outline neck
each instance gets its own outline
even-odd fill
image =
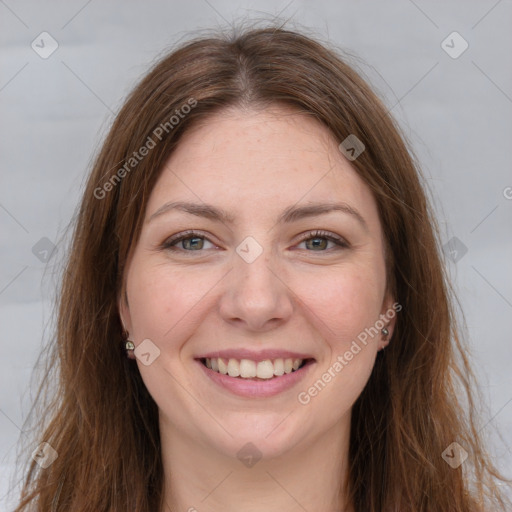
[[[350,420],[349,415],[320,436],[306,444],[300,443],[280,456],[272,458],[264,457],[253,465],[246,465],[236,458],[228,457],[210,446],[204,446],[181,430],[177,432],[161,415],[160,423],[164,477],[164,503],[161,512],[237,512],[241,510],[248,512],[282,512],[327,511],[354,512],[352,506],[346,502],[341,483],[346,481],[347,472]]]

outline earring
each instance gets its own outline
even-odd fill
[[[133,341],[129,339],[129,333],[125,332],[123,343],[124,347],[126,351],[126,354],[129,359],[135,359],[134,351],[135,347]]]
[[[381,331],[382,336],[385,338],[389,335],[389,331],[385,326]],[[378,349],[379,352],[383,350],[384,350],[385,346],[382,347]]]

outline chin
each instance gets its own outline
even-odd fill
[[[304,422],[292,421],[293,413],[288,416],[282,412],[250,413],[240,413],[238,418],[233,418],[233,421],[224,421],[223,426],[232,436],[223,431],[223,435],[214,439],[205,440],[226,456],[240,458],[249,455],[261,457],[266,460],[280,457],[288,453],[296,447],[304,438]]]

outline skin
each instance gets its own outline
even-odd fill
[[[386,293],[384,242],[377,206],[372,193],[337,147],[339,143],[319,121],[281,106],[270,109],[223,110],[187,132],[167,162],[151,194],[140,239],[132,249],[125,276],[126,298],[119,301],[120,316],[136,346],[148,337],[161,353],[149,366],[136,359],[142,378],[159,408],[165,482],[163,511],[306,511],[353,511],[337,488],[346,475],[351,409],[371,375],[377,352],[389,342],[395,320],[385,321],[390,336],[375,335],[306,406],[296,399],[299,392],[307,391],[350,347],[352,342],[391,308],[395,300]],[[212,382],[193,359],[203,353],[225,348],[285,349],[313,355],[316,361],[306,377],[291,389],[270,398],[246,398],[233,395]],[[354,216],[338,211],[281,225],[276,219],[288,206],[341,201],[356,209],[365,220],[366,228]],[[212,204],[226,210],[236,218],[232,225],[173,210],[149,220],[152,214],[170,200]],[[250,264],[240,257],[235,248],[249,235],[263,247],[263,253]],[[250,441],[263,455],[253,467],[246,467],[237,457],[237,452]],[[350,245],[343,248],[313,234],[302,242],[298,235],[319,229],[340,236]],[[161,247],[172,235],[191,229],[203,232],[175,245],[175,252]]]

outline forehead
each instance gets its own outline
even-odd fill
[[[275,107],[263,110],[242,110],[233,108],[215,113],[185,133],[177,147],[166,163],[151,195],[148,207],[148,216],[165,202],[173,200],[185,200],[215,204],[247,218],[256,213],[261,214],[263,210],[277,214],[292,204],[345,201],[364,211],[370,223],[378,221],[377,209],[372,194],[355,169],[337,148],[339,143],[325,126],[310,116],[285,107]]]

